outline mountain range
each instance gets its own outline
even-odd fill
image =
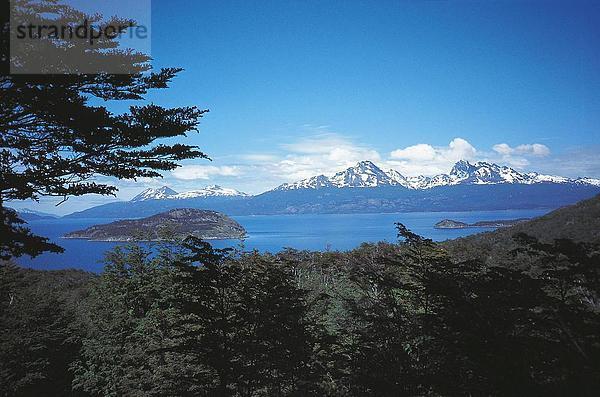
[[[245,197],[249,195],[231,188],[224,188],[218,185],[210,185],[202,189],[189,191],[181,193],[178,193],[169,187],[165,186],[158,188],[149,188],[132,198],[130,201],[133,202],[148,200],[164,199],[179,200],[195,198],[218,197]]]
[[[429,176],[406,177],[394,170],[384,171],[369,161],[361,161],[354,166],[330,176],[320,175],[292,183],[283,184],[267,192],[251,196],[233,189],[213,185],[202,189],[179,193],[165,186],[155,189],[147,189],[127,202],[117,202],[106,204],[68,215],[66,217],[89,218],[110,218],[117,219],[149,216],[175,208],[186,207],[218,211],[230,215],[258,215],[312,213],[350,213],[490,210],[556,208],[574,203],[600,193],[600,180],[588,178],[573,179],[536,173],[521,173],[509,167],[485,162],[471,163],[463,160],[456,163],[448,174]]]
[[[384,171],[373,163],[369,161],[361,161],[357,165],[337,173],[331,177],[323,175],[316,176],[292,183],[284,184],[274,190],[316,189],[329,188],[354,188],[392,186],[401,186],[409,189],[420,190],[443,186],[467,185],[506,184],[532,184],[545,183],[568,184],[600,186],[600,179],[583,178],[573,179],[558,176],[546,175],[535,173],[521,173],[509,167],[485,162],[472,163],[462,160],[455,164],[449,174],[441,174],[430,177],[426,176],[406,177],[395,170]]]
[[[20,218],[26,221],[30,221],[46,219],[54,219],[58,218],[58,216],[51,214],[39,211],[26,208],[20,209],[12,209],[18,213]]]

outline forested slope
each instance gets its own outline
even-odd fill
[[[444,246],[454,256],[463,258],[468,257],[479,257],[491,262],[501,256],[505,258],[516,245],[513,236],[522,233],[535,237],[546,243],[559,239],[569,239],[577,242],[600,243],[600,195],[569,206],[563,207],[538,218],[510,227],[502,228],[492,232],[482,233],[446,242]]]
[[[144,247],[134,245],[107,252],[105,272],[95,278],[78,271],[36,272],[0,263],[0,396],[78,395],[83,396],[130,395],[250,396],[518,396],[596,396],[600,383],[599,247],[567,240],[547,245],[526,237],[518,241],[519,255],[505,253],[506,266],[448,255],[446,249],[398,225],[399,243],[365,244],[349,252],[316,252],[285,250],[274,255],[216,250],[198,239],[190,239],[178,248],[163,246],[155,256]]]

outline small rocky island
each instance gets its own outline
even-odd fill
[[[445,219],[435,224],[434,227],[437,229],[454,229],[477,228],[494,228],[509,227],[528,220],[530,220],[526,218],[518,218],[520,219],[508,220],[481,221],[471,224],[466,223],[449,219]]]
[[[186,208],[182,209],[175,209],[145,218],[132,220],[122,220],[106,224],[92,226],[86,229],[67,233],[63,238],[76,239],[85,239],[93,241],[146,241],[181,240],[191,235],[203,239],[234,239],[246,237],[246,231],[239,223],[225,215],[214,211]]]

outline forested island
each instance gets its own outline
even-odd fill
[[[94,241],[147,241],[182,240],[189,236],[192,236],[206,240],[243,238],[246,234],[245,229],[236,221],[223,214],[213,211],[185,208],[171,210],[145,218],[132,220],[122,220],[106,224],[92,226],[83,230],[67,233],[63,238],[78,239],[86,239]]]
[[[435,224],[434,227],[438,229],[453,229],[476,228],[494,228],[509,227],[529,220],[525,218],[519,218],[521,219],[509,220],[481,221],[470,224],[458,221],[447,219],[445,219]]]

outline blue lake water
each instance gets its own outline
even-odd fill
[[[363,242],[396,241],[395,222],[402,222],[414,232],[437,241],[451,239],[485,231],[491,229],[465,229],[451,230],[435,229],[433,225],[443,219],[450,219],[470,223],[480,221],[525,218],[531,218],[545,214],[551,210],[531,210],[480,211],[464,212],[424,212],[373,214],[319,214],[240,216],[232,217],[247,229],[248,236],[243,242],[244,249],[275,252],[285,247],[313,250],[348,250],[357,247]],[[109,223],[109,219],[53,219],[45,220],[31,221],[29,225],[34,233],[48,237],[66,249],[63,254],[44,254],[32,259],[28,257],[18,258],[16,262],[25,267],[49,270],[71,268],[77,268],[95,272],[101,271],[103,267],[102,261],[105,251],[124,243],[108,242],[94,242],[61,238],[65,233],[82,229],[95,224]],[[240,240],[212,240],[213,246],[220,248],[239,245]]]

